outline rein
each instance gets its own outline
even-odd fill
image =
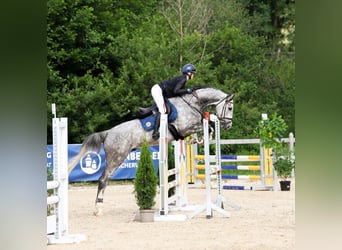
[[[195,111],[197,111],[200,115],[201,116],[202,116],[202,112],[195,107],[191,105],[191,101],[194,96],[193,94],[192,97],[191,96],[190,101],[184,100],[186,99],[182,96],[180,96],[183,101],[192,109]],[[197,99],[199,98],[197,97],[196,97]]]
[[[232,118],[226,117],[223,115],[226,113],[227,107],[229,110],[229,107],[228,106],[231,101],[232,100],[228,100],[229,95],[226,95],[226,96],[217,102],[216,106],[223,102],[224,101],[226,102],[223,107],[221,111],[220,117],[219,115],[218,117],[219,119],[223,119],[232,120]],[[200,100],[196,95],[192,95],[192,96],[188,102],[182,95],[181,98],[191,109],[192,109],[200,114],[201,117],[202,115],[202,114],[201,110],[200,110],[195,107],[191,105],[191,101],[193,97],[195,97],[199,100]]]

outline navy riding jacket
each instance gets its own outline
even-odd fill
[[[184,94],[189,93],[187,89],[184,89],[185,84],[187,80],[186,77],[186,75],[181,75],[171,79],[165,80],[158,84],[161,87],[162,91],[164,97],[168,98],[176,96],[179,96]]]

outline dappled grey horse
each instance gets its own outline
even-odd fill
[[[149,145],[157,145],[160,141],[152,139],[152,131],[146,131],[142,126],[140,119],[137,118],[117,125],[110,129],[104,131],[91,134],[85,139],[77,156],[75,156],[69,166],[69,174],[75,166],[86,152],[91,151],[99,152],[102,143],[103,143],[106,160],[106,165],[98,183],[98,190],[96,198],[96,208],[95,215],[101,214],[101,208],[103,204],[104,191],[108,183],[115,171],[123,162],[132,149],[140,148],[145,137]],[[234,94],[227,94],[215,88],[207,87],[202,87],[193,91],[193,94],[188,94],[178,97],[169,98],[169,101],[176,107],[178,115],[175,121],[171,123],[177,131],[180,138],[185,137],[203,130],[202,121],[204,112],[208,107],[212,106],[216,107],[216,114],[221,123],[222,129],[229,129],[232,127],[233,109],[233,100]],[[168,139],[171,141],[176,140],[174,134],[169,132]]]

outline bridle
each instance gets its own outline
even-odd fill
[[[220,103],[224,102],[223,107],[221,110],[220,114],[218,114],[218,119],[224,121],[232,121],[232,117],[228,117],[226,116],[226,112],[227,110],[232,111],[233,109],[233,99],[234,95],[227,95],[227,96],[220,100],[217,104],[217,107]]]

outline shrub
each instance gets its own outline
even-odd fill
[[[138,206],[141,210],[146,209],[150,209],[156,204],[154,199],[156,195],[157,191],[158,178],[157,177],[154,170],[153,160],[152,159],[151,154],[148,148],[148,144],[145,137],[142,145],[140,159],[138,163],[137,171],[136,172],[136,176],[134,180],[134,189],[136,201]]]

